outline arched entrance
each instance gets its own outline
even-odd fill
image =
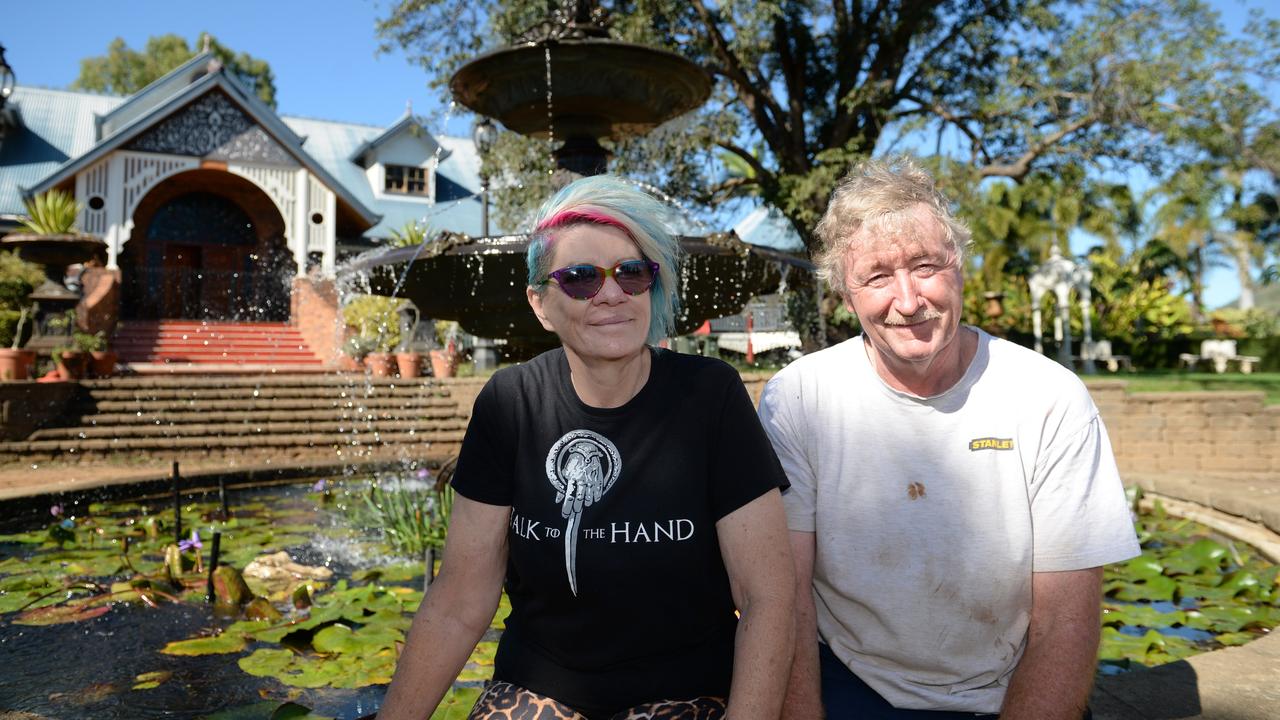
[[[124,319],[183,319],[288,321],[290,308],[289,288],[297,269],[284,237],[285,224],[278,210],[268,196],[248,180],[223,171],[203,169],[179,174],[160,183],[142,200],[134,214],[134,229],[120,256],[123,290],[121,314]]]

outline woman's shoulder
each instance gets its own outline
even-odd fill
[[[657,349],[660,362],[666,363],[669,368],[669,375],[678,382],[690,382],[705,386],[709,384],[733,382],[741,383],[741,376],[735,368],[720,359],[682,353],[664,349]]]
[[[486,391],[504,396],[510,393],[519,393],[550,387],[550,383],[560,374],[560,369],[564,362],[564,352],[562,348],[556,348],[542,353],[527,361],[497,370],[490,378],[485,387]]]

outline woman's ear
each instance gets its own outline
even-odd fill
[[[556,332],[554,326],[547,317],[544,311],[543,304],[543,295],[536,289],[532,286],[527,286],[526,291],[527,299],[532,310],[544,329],[550,332]]]

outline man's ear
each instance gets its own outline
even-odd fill
[[[553,325],[546,316],[543,309],[543,296],[532,286],[526,286],[526,293],[527,299],[533,312],[546,331],[555,332]]]

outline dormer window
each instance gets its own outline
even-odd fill
[[[427,168],[397,165],[386,165],[384,191],[390,193],[396,193],[427,196],[428,192]]]

